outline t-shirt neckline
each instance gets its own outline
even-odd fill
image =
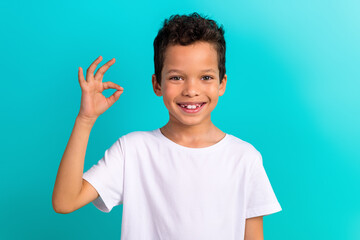
[[[221,140],[214,144],[210,146],[198,148],[187,147],[179,144],[171,140],[164,135],[163,134],[160,129],[160,128],[157,129],[153,131],[170,146],[176,148],[180,150],[189,152],[194,153],[198,152],[199,153],[207,152],[212,151],[219,148],[220,147],[225,144],[229,137],[229,134],[225,133],[225,135]]]

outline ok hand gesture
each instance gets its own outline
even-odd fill
[[[120,96],[123,92],[123,88],[117,84],[110,82],[102,82],[103,77],[105,72],[108,70],[111,65],[115,63],[115,59],[114,58],[109,61],[97,70],[96,74],[94,76],[94,72],[98,64],[102,61],[102,57],[100,56],[88,67],[85,81],[83,74],[83,69],[79,66],[78,78],[82,92],[80,109],[78,117],[95,122],[98,116],[104,112],[118,100]],[[118,89],[110,97],[106,98],[102,93],[105,89]]]

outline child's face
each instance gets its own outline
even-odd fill
[[[157,96],[163,96],[164,103],[169,112],[170,120],[174,123],[183,125],[192,126],[211,123],[210,116],[218,101],[218,97],[224,95],[227,80],[227,76],[225,75],[220,85],[217,52],[211,43],[204,42],[196,42],[188,46],[176,45],[167,47],[162,71],[161,87],[156,81],[155,75],[153,75],[152,81],[155,92]]]

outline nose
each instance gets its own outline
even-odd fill
[[[198,85],[196,79],[187,79],[184,81],[182,94],[185,96],[192,97],[198,96],[200,90]]]

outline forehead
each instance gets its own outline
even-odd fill
[[[164,54],[164,58],[163,71],[171,68],[184,69],[213,69],[214,71],[218,71],[218,60],[217,52],[214,45],[210,43],[206,42],[199,42],[199,41],[192,44],[184,46],[179,44],[173,45],[168,46]]]

